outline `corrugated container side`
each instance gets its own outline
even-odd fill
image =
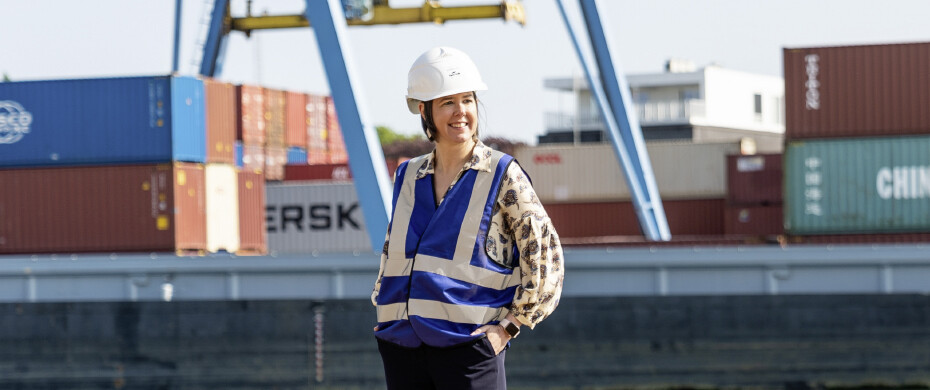
[[[307,152],[305,148],[295,147],[292,146],[287,148],[287,164],[300,165],[307,165]]]
[[[204,79],[206,116],[206,161],[212,163],[235,164],[234,143],[236,140],[236,88],[231,84],[210,79]]]
[[[287,164],[287,150],[282,147],[273,147],[269,146],[265,148],[265,164],[264,171],[266,180],[275,180],[277,181],[284,180],[284,168]]]
[[[783,165],[782,154],[765,154],[763,155],[750,155],[746,156],[736,155],[727,156],[727,200],[730,205],[774,205],[783,203]]]
[[[309,94],[307,97],[307,119],[308,123],[307,127],[308,137],[308,163],[313,164],[329,164],[330,160],[327,129],[327,101],[326,96]]]
[[[570,203],[545,204],[544,206],[560,236],[565,238],[612,236],[630,236],[643,235],[631,201],[620,201],[616,202]],[[670,230],[672,235],[722,235],[724,231],[724,215],[725,201],[721,199],[712,199],[665,201],[663,203]]]
[[[255,172],[263,172],[265,168],[265,148],[261,145],[245,144],[242,146],[243,154],[242,162],[244,170]]]
[[[265,97],[264,117],[265,121],[266,138],[265,145],[280,148],[286,147],[285,132],[285,119],[286,115],[285,106],[285,95],[284,91],[269,89],[264,89]]]
[[[239,85],[236,87],[237,95],[237,140],[241,141],[245,144],[260,145],[264,145],[266,137],[266,125],[264,115],[264,95],[262,87],[247,85]]]
[[[788,144],[786,158],[785,227],[790,234],[881,233],[908,232],[930,232],[930,137],[867,138],[794,142]]]
[[[352,180],[351,170],[347,164],[317,164],[315,165],[289,165],[285,166],[285,181],[311,181],[315,180],[328,181],[345,181]]]
[[[882,244],[905,243],[930,243],[930,233],[900,233],[898,234],[854,234],[832,235],[817,235],[789,236],[787,241],[791,244]]]
[[[348,157],[341,129],[333,100],[331,97],[327,97],[327,123],[328,143],[327,147],[330,155],[330,163],[336,164],[348,162]]]
[[[266,185],[267,204],[266,213],[269,251],[273,253],[299,253],[371,251],[371,247],[354,186],[350,183],[336,184],[279,183]]]
[[[236,169],[230,164],[207,164],[205,169],[206,185],[206,209],[207,251],[212,252],[218,252],[222,250],[231,253],[238,252],[240,244],[240,232],[239,209],[237,175]]]
[[[147,163],[178,161],[205,162],[204,96],[203,83],[197,79],[186,77],[145,77],[14,82],[0,83],[0,113],[4,114],[0,126],[0,166],[13,167]]]
[[[267,252],[267,239],[265,215],[265,184],[263,175],[254,172],[238,171],[239,222],[240,244],[238,254],[263,254]]]
[[[307,106],[307,94],[288,91],[286,93],[286,119],[285,124],[286,128],[285,135],[287,146],[292,147],[307,148],[307,130],[308,122],[306,104]]]
[[[930,104],[930,80],[926,73],[930,66],[930,43],[898,44],[784,49],[785,98],[786,112],[786,139],[797,139],[925,134],[930,130],[930,113],[927,109]]]
[[[611,146],[606,144],[587,146],[547,146],[518,148],[513,154],[532,179],[537,196],[544,202],[564,202],[568,203],[630,200],[632,197],[626,183],[618,161]],[[727,193],[726,170],[726,155],[739,153],[739,143],[704,144],[682,143],[657,143],[646,143],[660,195],[663,200],[725,198]]]
[[[727,206],[725,210],[724,223],[725,221],[724,233],[728,235],[777,235],[784,234],[783,219],[784,210],[782,205],[759,205]]]
[[[169,164],[0,170],[0,218],[0,254],[25,253],[201,251],[206,245],[204,173],[202,165],[186,163]]]

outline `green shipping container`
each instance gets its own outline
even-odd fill
[[[785,159],[785,229],[790,234],[877,233],[906,232],[930,232],[930,136],[916,137],[870,138],[789,142]]]

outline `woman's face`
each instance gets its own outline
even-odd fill
[[[463,143],[472,141],[477,128],[477,103],[473,92],[465,92],[439,98],[433,100],[432,115],[437,132],[436,143]],[[423,111],[423,103],[421,103],[421,115]]]

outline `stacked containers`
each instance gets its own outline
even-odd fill
[[[347,163],[348,159],[344,141],[338,119],[334,103],[332,97],[326,97],[327,126],[327,146],[330,156],[330,163],[339,164]]]
[[[330,157],[328,145],[327,122],[327,100],[326,96],[309,94],[307,97],[306,114],[307,120],[307,151],[309,164],[330,164]]]
[[[534,188],[563,237],[580,237],[642,234],[633,210],[632,198],[611,145],[602,144],[587,146],[546,146],[517,148],[514,156],[533,180]],[[726,194],[726,155],[740,151],[740,143],[706,144],[654,142],[646,144],[672,235],[722,235],[724,231],[724,201]]]
[[[265,177],[269,180],[283,180],[284,175],[283,171],[287,161],[286,126],[285,127],[286,109],[286,105],[285,92],[283,91],[265,88],[264,91],[265,96],[264,103],[264,117],[266,125],[265,158]]]
[[[235,164],[234,147],[236,139],[236,88],[231,84],[208,79],[204,80],[206,114],[205,118],[206,134],[206,161],[216,163]]]
[[[0,168],[0,222],[0,253],[116,251],[202,251],[206,249],[205,180],[203,163],[207,161],[204,119],[204,86],[202,80],[186,77],[159,76],[147,77],[39,81],[0,83]]]
[[[243,169],[250,171],[263,172],[265,163],[264,153],[265,137],[264,93],[261,87],[246,85],[240,85],[236,87],[237,95],[236,101],[237,107],[237,140],[241,144]]]
[[[239,209],[238,217],[239,221],[239,254],[261,255],[267,252],[267,248],[265,186],[264,178],[261,173],[246,171],[239,171],[237,177]]]
[[[783,208],[782,185],[783,175],[781,154],[744,155],[727,155],[727,203],[725,213],[725,235],[751,235],[756,236],[779,235],[783,233]]]
[[[784,60],[786,87],[786,135],[787,141],[785,169],[786,196],[785,227],[794,242],[810,242],[849,241],[836,234],[857,235],[856,241],[896,242],[900,239],[925,241],[930,228],[930,155],[927,151],[930,128],[930,79],[926,76],[930,65],[930,43],[784,49]]]

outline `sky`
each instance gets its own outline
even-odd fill
[[[930,1],[920,0],[600,0],[600,8],[620,67],[626,74],[659,73],[669,58],[691,59],[699,68],[712,63],[736,70],[782,77],[782,49],[800,47],[930,41],[930,29],[926,22]],[[405,109],[406,72],[419,54],[435,46],[452,46],[467,52],[475,62],[490,90],[480,94],[483,134],[501,136],[530,143],[545,132],[545,112],[571,112],[571,96],[543,88],[546,79],[584,75],[554,0],[523,0],[528,20],[526,26],[498,19],[390,26],[348,27],[348,42],[354,72],[361,82],[359,88],[370,122],[407,134],[419,133],[419,120]],[[13,80],[28,80],[170,74],[174,41],[174,0],[0,0],[3,21],[0,25],[0,70]],[[324,95],[330,93],[315,37],[311,28],[257,31],[248,39],[240,32],[230,34],[221,80]],[[194,75],[193,58],[205,0],[183,0],[179,72]],[[303,13],[304,0],[253,0],[252,13],[285,14]],[[444,6],[492,4],[500,0],[442,0]],[[392,7],[419,7],[423,0],[391,0]],[[244,15],[246,0],[231,0],[233,16]],[[576,0],[566,0],[573,15],[577,14]]]

